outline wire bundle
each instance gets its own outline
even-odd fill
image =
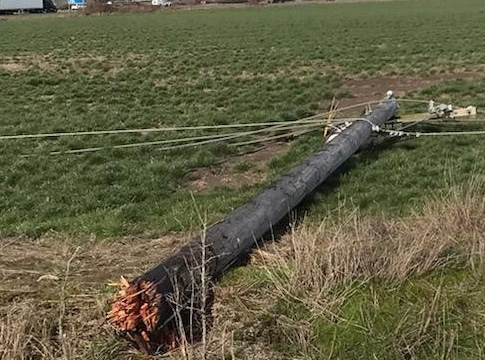
[[[195,147],[223,142],[232,147],[261,143],[282,138],[299,136],[322,128],[329,125],[329,121],[335,114],[354,109],[378,103],[386,100],[379,100],[352,105],[336,110],[332,110],[294,121],[281,121],[258,123],[189,126],[137,129],[122,129],[90,131],[8,135],[0,136],[0,141],[15,140],[40,139],[72,137],[95,136],[127,134],[168,133],[209,130],[222,132],[218,134],[191,136],[183,136],[171,139],[130,143],[107,146],[88,147],[77,149],[70,149],[62,151],[52,151],[46,154],[51,155],[76,154],[94,152],[111,149],[123,149],[139,147],[158,146],[158,150],[165,151],[177,149]],[[340,118],[331,120],[331,127],[358,120],[358,118]],[[485,132],[476,131],[472,132],[448,132],[447,135],[462,134],[477,135]],[[399,102],[428,103],[426,100],[400,99]],[[399,129],[400,130],[415,125],[429,119],[423,119]],[[224,132],[228,129],[237,129],[237,131]],[[254,130],[247,130],[251,128],[258,128]],[[421,136],[427,133],[420,133]]]

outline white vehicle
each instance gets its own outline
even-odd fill
[[[165,7],[169,7],[172,6],[172,2],[168,0],[152,0],[152,5],[157,6]]]
[[[70,6],[70,10],[82,10],[86,8],[87,6],[84,4],[74,4]]]
[[[11,13],[19,11],[34,12],[43,12],[49,9],[44,9],[44,0],[0,0],[0,12],[5,13]]]
[[[86,8],[86,5],[76,4],[72,4],[74,5],[70,5],[70,10],[76,11],[77,10],[82,10]]]
[[[86,8],[87,6],[87,4],[85,0],[68,0],[69,9],[72,10],[81,10]]]

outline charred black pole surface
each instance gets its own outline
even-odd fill
[[[396,99],[382,101],[364,120],[356,121],[318,151],[297,165],[245,204],[232,212],[222,221],[208,228],[204,235],[196,238],[158,265],[130,283],[126,283],[112,306],[112,310],[108,316],[110,321],[120,334],[135,343],[137,347],[147,352],[162,352],[177,346],[182,335],[189,341],[197,341],[200,337],[196,330],[205,316],[210,300],[210,285],[213,280],[247,255],[263,235],[269,231],[365,143],[372,133],[372,124],[381,125],[393,117],[397,108]]]

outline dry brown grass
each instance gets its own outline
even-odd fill
[[[72,358],[66,353],[61,355],[57,341],[54,340],[54,320],[48,312],[40,309],[35,301],[22,301],[11,305],[1,312],[3,316],[0,320],[0,360],[49,359]]]
[[[271,255],[261,255],[257,261],[262,262],[280,295],[300,294],[305,299],[316,301],[323,298],[332,288],[349,282],[374,280],[401,281],[412,275],[421,275],[433,270],[453,264],[474,266],[485,261],[485,201],[482,184],[474,180],[464,187],[458,188],[443,198],[430,200],[423,211],[402,219],[368,218],[363,217],[356,211],[338,220],[333,219],[322,222],[317,228],[312,224],[304,224],[287,235],[280,244],[272,245],[267,249]]]
[[[32,308],[25,304],[22,305],[15,305],[8,309],[1,322],[0,323],[0,359],[4,360],[11,359],[25,359],[28,352],[28,347],[33,337],[29,335],[31,325],[28,320],[32,314]]]
[[[0,248],[0,360],[42,359],[91,359],[136,358],[134,354],[127,353],[127,345],[114,339],[112,329],[104,321],[112,293],[118,288],[114,285],[122,274],[131,278],[157,262],[180,242],[184,241],[185,237],[173,236],[149,240],[121,239],[116,242],[101,242],[90,239],[78,239],[64,238],[50,235],[37,240],[19,239],[4,239]]]

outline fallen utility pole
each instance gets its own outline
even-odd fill
[[[215,279],[246,256],[261,238],[267,233],[307,196],[326,179],[370,138],[374,125],[380,126],[393,117],[397,108],[396,99],[388,99],[381,102],[370,114],[355,122],[330,141],[321,149],[294,167],[275,182],[263,190],[244,205],[231,212],[224,220],[208,228],[203,235],[195,238],[157,266],[142,275],[130,283],[125,281],[115,301],[108,316],[110,322],[121,336],[133,342],[138,348],[147,353],[164,352],[180,345],[181,341],[198,341],[205,336],[206,323],[211,297],[211,285]]]

